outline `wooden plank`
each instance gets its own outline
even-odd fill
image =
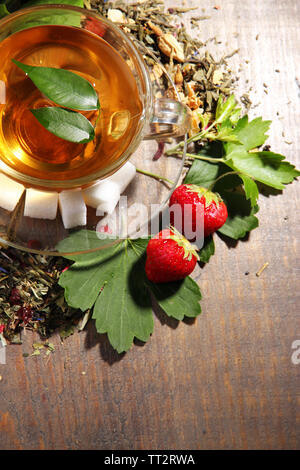
[[[155,318],[155,332],[147,345],[135,345],[127,355],[118,356],[110,347],[105,336],[97,335],[92,323],[87,331],[73,336],[61,345],[58,338],[53,339],[58,350],[51,356],[23,358],[22,353],[31,351],[32,337],[27,333],[23,347],[9,347],[6,365],[0,365],[0,448],[5,449],[165,449],[299,449],[299,366],[291,363],[292,341],[299,339],[299,223],[296,213],[298,198],[298,183],[287,188],[282,196],[261,198],[260,227],[252,233],[248,241],[229,249],[220,239],[217,243],[217,254],[205,268],[196,273],[203,295],[203,314],[194,322],[177,323],[158,313]],[[300,2],[275,0],[251,1],[218,0],[206,2],[206,11],[213,19],[202,22],[200,34],[203,39],[217,35],[222,42],[222,54],[239,47],[241,52],[232,59],[237,66],[243,61],[243,69],[240,73],[241,92],[246,89],[246,79],[253,88],[253,101],[262,103],[251,113],[273,120],[270,141],[273,149],[287,155],[289,160],[299,165],[299,89],[294,78],[299,75],[300,51]],[[266,261],[269,265],[259,278],[255,274]],[[285,145],[282,130],[293,144]],[[185,5],[198,5],[198,1],[189,1]],[[268,85],[268,95],[264,91],[263,82]],[[212,9],[216,2],[221,10]]]

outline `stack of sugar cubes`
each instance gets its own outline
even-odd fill
[[[26,191],[25,202],[24,215],[33,218],[54,220],[56,218],[58,206],[59,207],[65,229],[70,229],[79,226],[85,226],[87,223],[87,205],[96,209],[96,215],[112,214],[118,203],[121,195],[134,178],[136,174],[136,168],[132,163],[128,162],[112,175],[100,181],[84,190],[79,189],[73,190],[65,190],[59,193],[53,192],[40,191],[35,189],[25,189],[23,185],[16,182],[0,172],[0,185],[1,189],[0,198],[0,206],[9,211],[14,210],[24,191]]]

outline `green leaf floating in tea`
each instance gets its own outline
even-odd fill
[[[58,105],[72,109],[85,111],[98,110],[100,107],[98,96],[95,90],[89,81],[74,73],[67,70],[47,67],[31,66],[23,64],[13,59],[12,60],[19,68],[23,70],[36,86],[45,96]]]
[[[100,110],[100,105],[97,93],[89,81],[74,73],[67,70],[55,68],[34,66],[27,65],[12,59],[12,62],[25,72],[39,90],[50,100],[57,105],[64,107],[47,107],[36,109],[31,109],[32,113],[43,127],[53,134],[65,140],[75,143],[86,143],[94,139],[95,135],[95,131],[91,122],[80,113],[73,110],[86,111]]]
[[[45,128],[52,133],[57,136],[68,141],[78,143],[86,143],[94,139],[95,133],[94,128],[90,121],[81,114],[73,111],[55,107],[45,107],[31,110],[32,113]]]

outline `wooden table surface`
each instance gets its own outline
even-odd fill
[[[24,358],[23,353],[31,350],[33,336],[27,332],[23,346],[8,346],[6,365],[0,365],[0,449],[299,449],[299,380],[300,366],[292,363],[293,341],[300,340],[299,319],[299,220],[296,214],[298,182],[286,187],[283,195],[260,198],[260,227],[252,232],[248,240],[229,248],[218,238],[215,258],[196,275],[203,294],[202,315],[194,322],[174,322],[161,315],[155,317],[155,331],[148,344],[136,345],[125,355],[118,356],[111,348],[105,335],[97,335],[92,322],[85,332],[74,335],[61,344],[58,337],[53,337],[57,351],[45,360],[44,356]],[[293,0],[217,0],[187,0],[184,5],[200,5],[199,14],[211,15],[212,19],[201,22],[200,39],[216,36],[222,42],[221,53],[240,48],[239,54],[231,60],[236,70],[243,64],[239,73],[241,91],[252,85],[251,96],[254,104],[259,104],[251,113],[273,121],[269,142],[276,152],[285,154],[289,160],[299,165],[300,89],[296,79],[300,80],[300,2]],[[266,261],[270,264],[259,278],[255,274]],[[179,6],[182,2],[168,2]]]

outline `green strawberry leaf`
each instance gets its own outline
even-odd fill
[[[208,263],[209,260],[211,256],[213,256],[215,253],[215,247],[214,240],[212,234],[204,239],[204,244],[199,253],[200,262],[204,263]]]
[[[246,195],[236,192],[222,191],[221,195],[228,209],[228,217],[225,223],[218,231],[220,233],[226,236],[237,240],[244,237],[248,232],[258,227],[259,222],[255,215],[259,210],[258,206],[252,207],[250,201],[246,199]]]
[[[261,117],[256,118],[249,122],[247,115],[238,120],[233,132],[246,150],[250,150],[260,146],[265,142],[268,137],[265,133],[267,132],[270,126],[271,121],[263,121]],[[231,152],[234,144],[228,143],[225,147],[227,154]]]
[[[218,141],[228,142],[241,143],[239,140],[238,136],[236,135],[234,126],[231,120],[231,118],[228,118],[219,125],[217,127],[217,132],[218,133],[214,134],[214,140],[220,140]],[[211,134],[206,134],[206,138],[210,139]]]
[[[223,163],[195,159],[184,180],[184,184],[193,184],[209,188],[218,177],[228,172],[228,167]],[[205,145],[197,155],[211,158],[222,158],[224,155],[223,143],[215,141]],[[231,189],[236,187],[241,184],[241,179],[236,175],[231,174],[221,179],[220,182],[217,182],[213,190],[218,193],[220,189]]]
[[[215,181],[219,173],[220,167],[218,163],[212,163],[200,160],[194,160],[193,163],[184,179],[183,184],[192,184],[204,187],[209,188],[211,184]]]
[[[233,169],[245,174],[262,183],[279,190],[284,189],[284,185],[290,183],[300,175],[300,172],[295,167],[295,166],[286,161],[282,161],[286,158],[279,154],[267,151],[257,152],[247,152],[243,146],[236,146],[227,157],[226,163]]]
[[[243,174],[241,174],[241,178],[243,182],[244,186],[244,189],[246,198],[250,200],[251,204],[252,207],[256,206],[259,195],[259,193],[257,185],[253,179]]]
[[[58,137],[71,142],[84,144],[94,139],[95,135],[95,131],[93,126],[87,118],[81,114],[73,111],[57,107],[47,107],[30,110],[32,113],[43,127],[44,127],[50,132]]]
[[[217,123],[221,123],[227,120],[233,113],[236,117],[237,108],[236,110],[237,104],[234,95],[230,95],[224,102],[224,97],[222,96],[219,97],[216,110],[215,120]]]
[[[136,240],[130,241],[118,256],[106,261],[104,271],[97,279],[102,279],[104,289],[98,297],[95,304],[92,317],[96,322],[96,328],[99,333],[106,333],[111,344],[119,353],[129,350],[135,337],[144,342],[148,340],[153,331],[154,325],[150,299],[144,283],[144,263],[140,260],[147,246],[148,240]]]
[[[86,230],[82,230],[71,235],[60,243],[57,248],[61,255],[76,262],[68,270],[61,274],[59,283],[65,290],[65,299],[70,306],[84,310],[93,307],[93,318],[96,323],[96,328],[99,333],[107,333],[111,345],[120,353],[129,350],[135,337],[143,341],[148,340],[153,331],[153,320],[150,290],[166,314],[177,319],[181,319],[185,316],[193,317],[199,315],[201,311],[199,303],[201,296],[199,288],[191,278],[187,278],[183,281],[158,285],[149,282],[146,277],[144,268],[146,247],[149,239],[125,240],[112,241],[107,238],[99,239],[96,232]],[[95,250],[85,254],[72,254],[73,249],[80,250]]]
[[[256,204],[258,193],[256,183],[246,175],[240,175],[228,174],[216,182],[213,191],[218,192],[226,204],[228,211],[228,219],[219,232],[227,236],[236,240],[242,238],[250,231],[258,226],[258,219],[254,215],[257,210]],[[227,163],[214,162],[199,160],[195,159],[191,167],[184,180],[184,184],[196,184],[207,188],[211,186],[217,178],[228,173],[228,168]],[[223,145],[217,142],[213,142],[204,146],[199,155],[212,158],[223,158]],[[204,250],[200,252],[200,261],[207,262],[214,251],[213,239]],[[243,182],[245,186],[245,194],[241,193],[233,193],[229,191],[241,185]],[[252,209],[251,205],[255,206]],[[236,147],[243,147],[239,145]]]
[[[12,62],[20,68],[32,81],[35,85],[45,96],[58,105],[64,107],[76,110],[83,110],[87,111],[92,110],[98,110],[100,107],[98,96],[94,88],[90,82],[82,77],[68,70],[48,67],[27,65],[12,59]]]
[[[201,312],[199,301],[201,300],[201,294],[197,283],[187,276],[183,281],[161,284],[155,284],[148,281],[147,284],[160,306],[168,316],[172,317],[178,320],[183,320],[184,317],[197,317]]]

